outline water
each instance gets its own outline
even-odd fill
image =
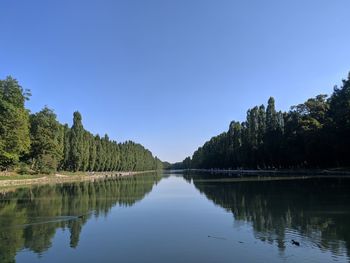
[[[150,174],[121,180],[115,180],[35,187],[31,189],[25,188],[3,193],[0,198],[0,262],[158,262],[349,262],[350,240],[350,178],[323,178],[263,181],[258,178],[244,178],[236,179],[228,176],[189,174],[166,174],[160,175]],[[300,246],[292,244],[291,239],[299,242]]]

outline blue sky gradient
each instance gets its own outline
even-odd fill
[[[10,75],[18,79],[23,87],[31,89],[33,95],[27,105],[34,113],[46,105],[54,109],[61,122],[71,124],[73,111],[78,110],[82,113],[84,127],[93,133],[108,134],[119,142],[130,139],[141,143],[161,159],[173,162],[183,160],[212,136],[227,130],[230,120],[244,120],[247,108],[267,102],[269,96],[275,96],[277,108],[284,110],[320,93],[331,94],[334,84],[339,84],[350,70],[350,37],[349,33],[350,17],[350,0],[311,0],[305,1],[255,0],[228,1],[198,0],[128,0],[118,1],[62,0],[58,1],[36,0],[31,1],[1,0],[0,5],[0,78]]]

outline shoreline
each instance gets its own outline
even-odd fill
[[[11,176],[7,179],[0,180],[0,189],[11,187],[16,187],[36,185],[54,184],[74,182],[93,181],[102,180],[112,178],[122,178],[142,174],[148,173],[155,172],[155,170],[151,170],[149,171],[142,171],[120,172],[94,172],[96,173],[88,172],[80,172],[76,174],[72,173],[66,174],[64,172],[60,173],[57,173],[53,175],[44,175],[37,178],[23,179],[11,179]]]
[[[250,175],[269,176],[280,175],[278,176],[284,175],[288,176],[289,175],[298,175],[303,176],[301,175],[312,176],[350,176],[350,170],[320,169],[298,169],[292,170],[294,169],[288,170],[289,169],[283,170],[268,170],[264,169],[260,170],[248,169],[237,169],[233,170],[229,169],[184,169],[182,170],[170,170],[176,173],[176,171],[181,171],[185,173],[188,172],[199,172],[215,174],[230,174],[239,176],[242,175]]]

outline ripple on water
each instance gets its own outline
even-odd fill
[[[293,246],[291,240],[294,240],[300,243],[300,247],[302,250],[313,251],[318,251],[324,253],[331,252],[332,261],[343,261],[345,258],[348,262],[350,258],[347,254],[347,250],[345,241],[333,239],[325,239],[325,238],[320,231],[313,231],[306,233],[302,233],[298,230],[288,228],[285,232],[285,241],[290,243],[290,246]]]

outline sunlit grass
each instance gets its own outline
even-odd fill
[[[46,176],[44,175],[24,175],[16,174],[12,174],[10,175],[0,175],[0,180],[17,180],[30,179],[34,179]]]

